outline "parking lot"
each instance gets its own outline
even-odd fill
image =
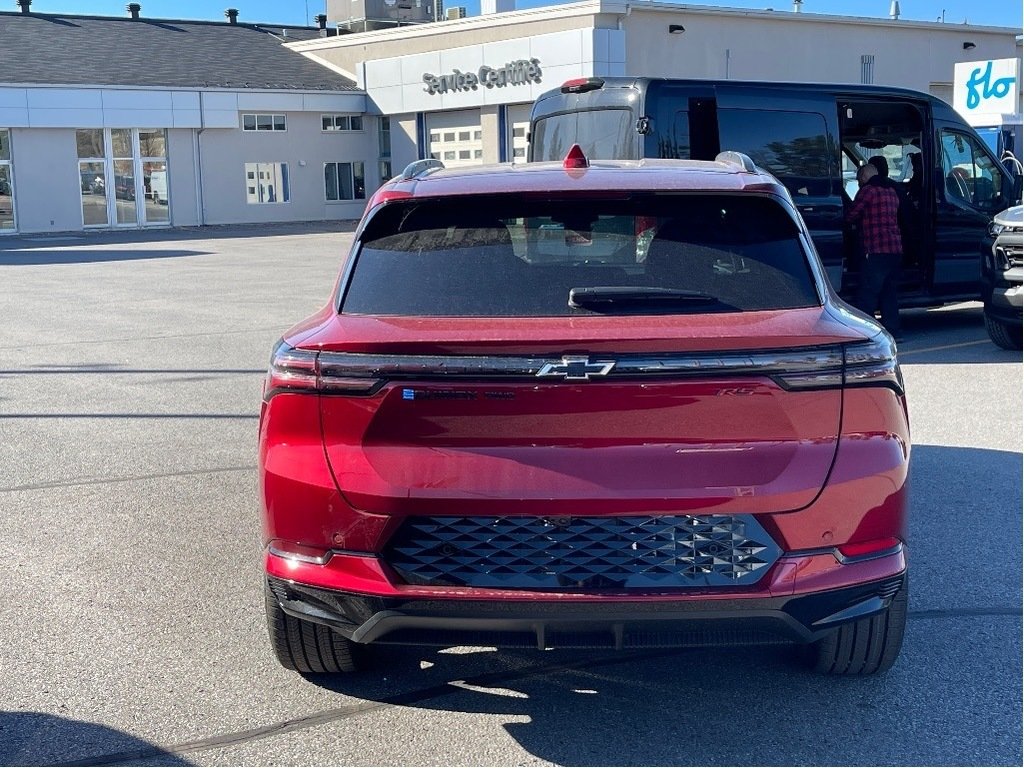
[[[679,765],[1021,765],[1022,367],[1020,354],[997,349],[984,334],[980,304],[905,313],[901,353],[913,429],[910,620],[902,656],[887,676],[862,679],[824,678],[804,670],[790,651],[500,652],[489,649],[383,649],[371,671],[334,679],[305,679],[280,668],[270,653],[263,616],[256,455],[260,388],[271,346],[285,328],[325,303],[351,237],[351,225],[258,227],[0,239],[3,321],[0,337],[0,584],[0,764]]]

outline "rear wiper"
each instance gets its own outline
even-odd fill
[[[570,289],[568,305],[573,308],[580,308],[595,311],[614,311],[626,309],[661,308],[703,306],[719,303],[716,298],[705,293],[692,290],[643,286],[596,286]]]

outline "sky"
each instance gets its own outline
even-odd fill
[[[142,15],[163,18],[224,20],[223,12],[226,7],[238,7],[241,21],[278,23],[300,25],[305,23],[312,24],[312,17],[325,11],[325,0],[138,0],[143,7]],[[946,23],[964,23],[1022,28],[1022,6],[1020,0],[900,0],[901,19],[935,21],[944,18]],[[804,12],[885,18],[889,15],[890,0],[804,0]],[[125,16],[126,0],[33,0],[32,10],[41,13],[71,13]],[[725,7],[759,9],[773,8],[777,11],[791,11],[792,0],[727,0],[720,2],[706,1],[698,4]],[[445,7],[463,5],[470,16],[479,14],[480,0],[445,0]],[[518,9],[558,4],[556,0],[515,0]],[[17,10],[16,0],[0,0],[0,10]]]

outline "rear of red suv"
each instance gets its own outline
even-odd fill
[[[719,162],[589,163],[577,154],[564,163],[448,170],[423,162],[380,189],[369,204],[330,305],[286,334],[273,353],[264,393],[260,438],[268,619],[273,647],[283,665],[301,672],[351,671],[359,645],[370,643],[610,648],[809,643],[820,671],[862,675],[887,669],[898,655],[906,614],[905,491],[910,444],[902,382],[892,340],[874,321],[847,308],[830,292],[807,232],[783,187],[731,153]]]

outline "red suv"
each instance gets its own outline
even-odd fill
[[[907,607],[905,512],[910,439],[903,385],[893,341],[877,323],[844,305],[830,289],[805,226],[784,187],[742,155],[724,152],[716,162],[658,161],[589,163],[575,147],[564,162],[445,170],[436,160],[416,162],[372,196],[330,304],[286,333],[274,350],[264,390],[260,434],[267,615],[272,646],[283,666],[305,673],[352,671],[362,643],[599,648],[805,643],[821,672],[868,675],[889,668],[900,650]]]

